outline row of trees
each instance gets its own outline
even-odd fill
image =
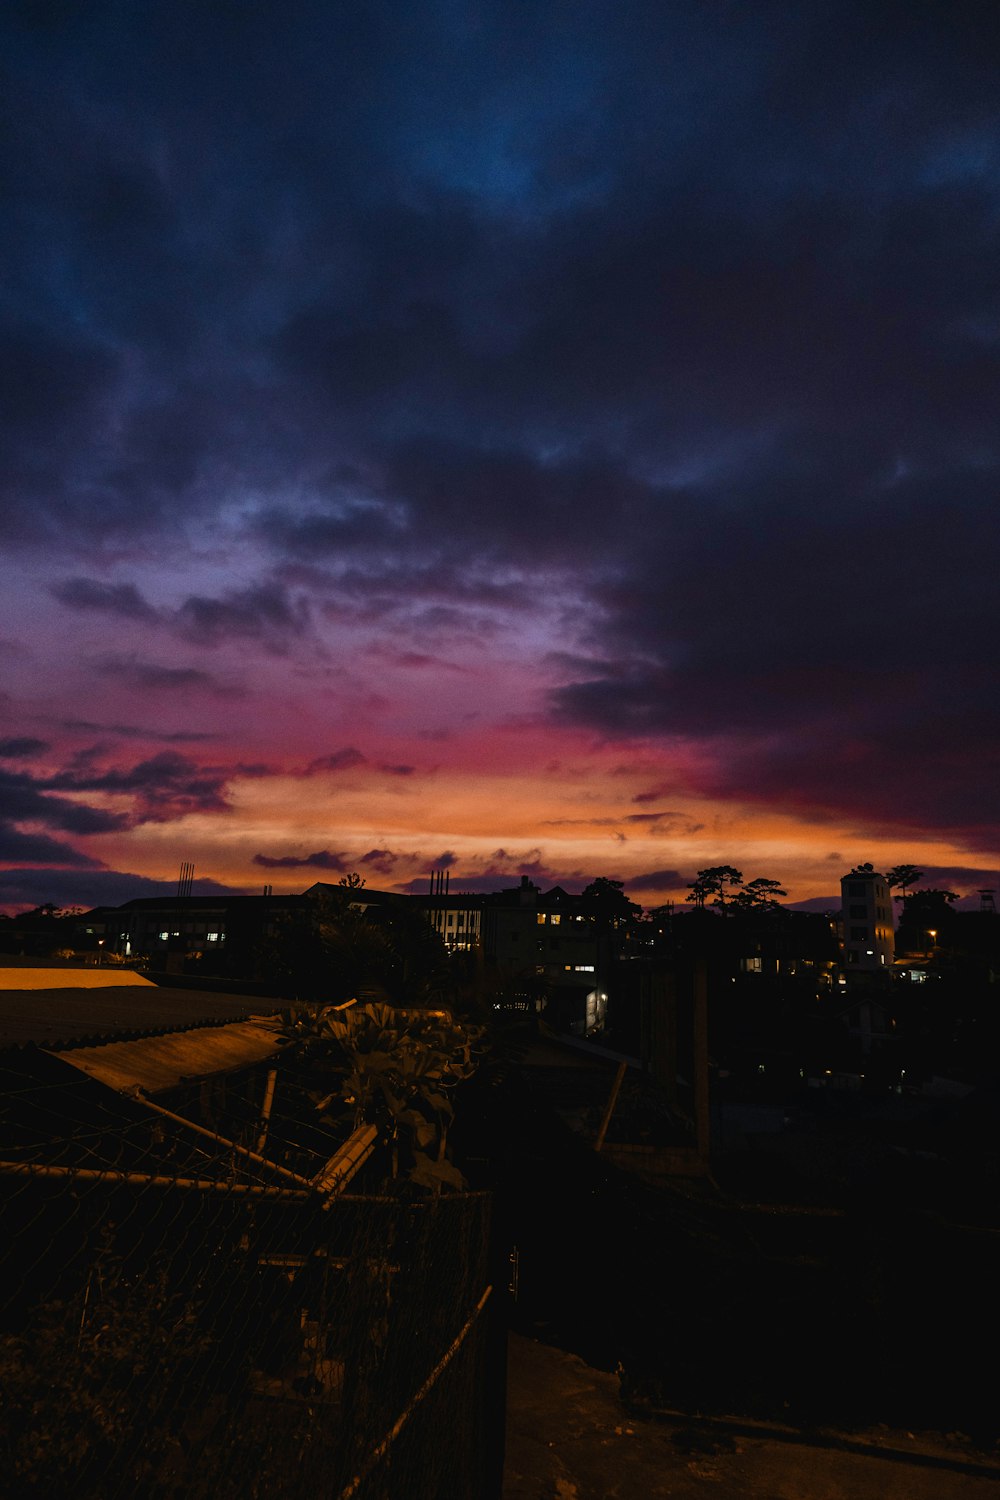
[[[779,910],[778,898],[788,895],[778,881],[764,877],[757,877],[745,882],[742,872],[730,864],[703,868],[689,887],[689,900],[700,910],[707,905],[717,906],[722,912],[759,913]]]

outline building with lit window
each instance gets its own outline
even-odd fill
[[[129,963],[142,962],[159,971],[181,972],[190,960],[207,960],[209,972],[224,973],[238,954],[241,970],[246,967],[246,956],[257,943],[273,935],[278,924],[291,913],[308,909],[306,897],[299,895],[274,895],[269,893],[256,896],[210,895],[136,898],[117,907],[101,906],[81,915],[75,923],[75,943],[79,951],[102,951]]]
[[[841,879],[842,913],[842,939],[845,970],[849,978],[851,974],[891,973],[894,956],[894,936],[891,893],[884,876],[867,867],[858,867]]]

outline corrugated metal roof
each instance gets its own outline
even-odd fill
[[[24,991],[29,990],[104,989],[122,987],[156,987],[152,981],[131,969],[95,965],[79,968],[30,966],[0,966],[0,990]]]
[[[49,1046],[66,1045],[75,1037],[94,1044],[107,1033],[137,1034],[154,1031],[177,1031],[208,1022],[236,1022],[278,1011],[282,1002],[261,997],[168,988],[156,984],[148,986],[127,986],[98,990],[78,989],[0,990],[0,1044],[33,1042]]]
[[[151,1094],[168,1090],[187,1080],[198,1079],[265,1061],[278,1051],[279,1024],[271,1018],[257,1018],[247,1021],[92,1047],[81,1047],[60,1054],[61,1058],[102,1083],[123,1092],[138,1087]]]

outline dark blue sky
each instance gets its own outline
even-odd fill
[[[994,4],[350,3],[12,4],[0,16],[3,68],[0,368],[4,676],[0,685],[0,905],[127,894],[192,858],[204,878],[251,889],[266,862],[300,888],[325,868],[369,868],[372,884],[406,885],[440,862],[473,885],[523,868],[562,881],[621,874],[639,900],[682,890],[699,865],[729,860],[818,896],[856,859],[915,860],[962,893],[999,880],[996,625],[1000,435],[1000,12]]]

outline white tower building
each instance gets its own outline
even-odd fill
[[[891,895],[886,878],[869,867],[855,868],[841,879],[843,938],[846,972],[891,972],[894,955],[894,938]]]

